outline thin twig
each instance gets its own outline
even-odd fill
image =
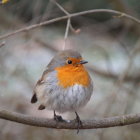
[[[69,21],[71,21],[69,17],[67,20],[67,23],[64,37],[64,43],[62,49],[63,47],[63,51],[66,47],[66,41],[68,37],[69,29],[71,25],[72,28],[71,22]],[[56,4],[61,11],[62,11],[68,16],[71,14],[65,10],[61,5],[54,0],[51,0],[52,2]]]
[[[27,31],[35,29],[35,28],[50,24],[55,22],[70,18],[83,15],[94,13],[107,13],[119,15],[124,15],[120,17],[125,17],[139,24],[140,24],[140,20],[132,16],[125,13],[120,12],[118,11],[107,9],[94,9],[92,10],[84,11],[76,13],[70,14],[68,17],[68,15],[56,18],[46,21],[42,22],[38,24],[36,24],[26,27],[16,30],[10,33],[8,33],[4,35],[0,36],[0,40],[6,38],[7,38],[16,34]]]
[[[53,0],[50,0],[57,5],[60,10],[64,12],[67,16],[70,16],[70,13],[63,8],[57,1]],[[71,20],[70,23],[70,27],[69,27],[73,33],[79,33],[81,31],[78,29],[74,29],[74,28],[71,23]]]
[[[54,0],[49,0],[52,2],[56,5],[57,5],[57,7],[67,15],[70,15],[70,13],[65,10],[59,3]]]
[[[5,110],[1,110],[0,113],[0,118],[3,119],[11,121],[28,125],[40,127],[54,128],[59,129],[77,129],[77,123],[73,120],[66,122],[59,122],[59,123],[52,119],[42,118],[40,118],[32,116],[22,114],[13,112],[10,112]],[[100,119],[88,120],[82,120],[82,126],[80,126],[80,129],[91,129],[104,128],[120,126],[131,125],[131,124],[140,123],[140,114],[131,114],[129,115],[119,116],[104,118]]]
[[[68,36],[68,34],[70,26],[70,18],[68,18],[66,27],[64,39],[63,50],[66,48],[66,43]]]

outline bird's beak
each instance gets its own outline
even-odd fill
[[[80,64],[84,64],[88,63],[88,61],[82,60],[78,63]]]

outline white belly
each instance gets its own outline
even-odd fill
[[[89,87],[85,87],[81,85],[75,84],[74,86],[66,88],[65,89],[59,86],[58,87],[58,82],[56,78],[54,78],[56,74],[56,72],[52,72],[50,76],[46,78],[45,86],[44,84],[41,88],[42,88],[42,92],[37,94],[37,96],[41,104],[45,105],[47,109],[55,110],[61,113],[63,112],[72,111],[76,111],[81,107],[82,107],[87,104],[92,94],[93,89],[92,82]],[[35,91],[37,92],[37,90]]]

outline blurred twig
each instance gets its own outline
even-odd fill
[[[58,48],[52,45],[47,42],[47,43],[42,40],[41,39],[36,37],[35,39],[34,37],[34,41],[42,46],[43,46],[52,51],[52,52],[56,52],[59,51]]]
[[[5,41],[4,41],[0,44],[0,48],[4,46],[5,45]]]
[[[119,75],[118,75],[114,73],[108,72],[96,67],[94,67],[90,65],[87,66],[87,67],[90,71],[95,73],[106,78],[110,78],[115,80],[118,79]],[[130,82],[131,81],[140,82],[140,75],[136,75],[138,74],[131,76],[126,76],[124,77],[124,81],[126,81]]]
[[[6,35],[1,35],[0,38],[0,40],[6,38],[7,38],[14,35],[19,33],[24,32],[35,29],[35,28],[40,27],[44,25],[46,25],[59,21],[70,18],[83,15],[94,13],[108,13],[117,15],[118,18],[123,17],[125,17],[139,24],[140,24],[140,20],[135,17],[132,16],[125,13],[120,12],[118,11],[107,9],[92,9],[94,10],[89,10],[76,13],[71,14],[70,13],[68,17],[68,15],[56,18],[46,21],[42,22],[38,24],[36,24],[22,28],[14,31],[10,33],[4,34]]]
[[[64,40],[63,51],[66,47],[66,41],[68,37],[68,34],[70,26],[70,18],[68,18],[66,28],[64,38]]]
[[[33,126],[44,127],[50,128],[63,129],[77,129],[77,124],[74,120],[69,122],[58,122],[52,119],[40,118],[35,117],[18,113],[6,111],[7,110],[1,110],[0,113],[0,118],[3,119],[15,122],[29,125]],[[87,120],[83,120],[82,122],[82,126],[80,126],[80,129],[91,129],[104,128],[120,126],[130,125],[136,123],[140,123],[140,114],[129,114],[131,115],[118,116],[105,118],[101,119]]]

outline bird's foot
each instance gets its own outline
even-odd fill
[[[64,122],[65,120],[61,117],[63,116],[55,115],[54,118],[55,121],[60,122]]]
[[[76,113],[75,111],[76,117],[75,121],[77,122],[77,135],[79,132],[79,130],[82,125],[82,122],[78,114],[77,115],[77,111]]]
[[[58,122],[65,122],[67,121],[63,119],[62,116],[58,115],[57,116],[54,110],[54,120]]]

